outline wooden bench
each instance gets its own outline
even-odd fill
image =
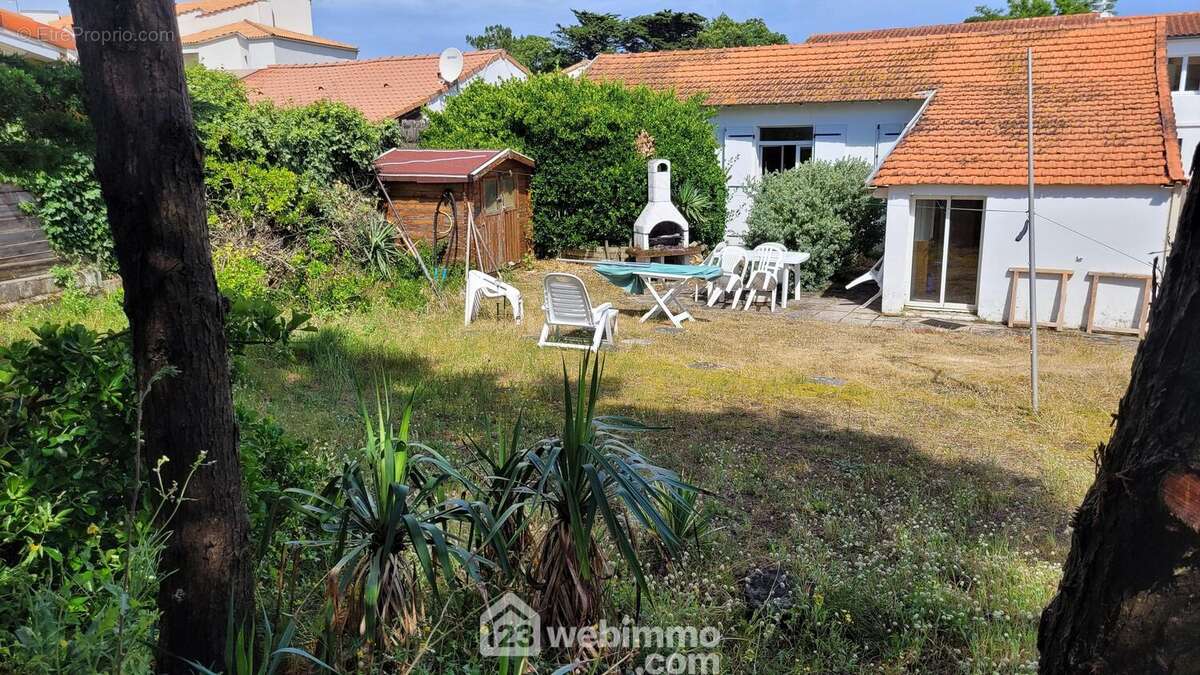
[[[1060,331],[1064,329],[1065,310],[1067,295],[1068,281],[1075,271],[1065,269],[1043,268],[1037,268],[1035,276],[1059,276],[1058,291],[1057,317],[1054,323],[1055,330]],[[1021,276],[1029,277],[1029,267],[1012,267],[1008,270],[1011,275],[1009,298],[1009,316],[1007,326],[1012,327],[1021,327],[1030,325],[1029,320],[1021,321],[1016,319],[1015,313],[1018,281]],[[1031,278],[1031,285],[1035,283]]]
[[[1133,328],[1111,327],[1099,327],[1100,331],[1125,334],[1135,334],[1143,338],[1147,328],[1152,292],[1152,276],[1148,275],[1129,273],[1116,273],[1089,271],[1088,275],[1091,279],[1089,288],[1088,301],[1089,308],[1086,321],[1086,332],[1093,333],[1096,329],[1094,322],[1096,311],[1096,300],[1099,283],[1103,279],[1128,280],[1142,281],[1143,285],[1143,301],[1136,315],[1136,323]]]

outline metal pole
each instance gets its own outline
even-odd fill
[[[1031,405],[1035,413],[1039,411],[1038,341],[1037,324],[1036,267],[1035,226],[1034,138],[1034,118],[1033,51],[1031,47],[1027,51],[1028,116],[1027,125],[1028,167],[1028,235],[1030,328],[1031,366]]]

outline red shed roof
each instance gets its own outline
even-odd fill
[[[429,150],[393,149],[381,155],[374,163],[375,169],[383,180],[391,182],[452,183],[466,182],[476,179],[492,167],[507,159],[512,159],[530,167],[534,167],[534,161],[523,154],[510,150]]]

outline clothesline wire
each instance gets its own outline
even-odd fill
[[[1141,264],[1153,269],[1154,265],[1129,253],[1100,240],[1083,233],[1047,216],[1037,213],[1036,217],[1040,220],[1044,220],[1078,236]],[[950,210],[986,213],[1004,213],[1025,214],[1026,210],[984,208],[984,209],[965,207],[951,207]]]

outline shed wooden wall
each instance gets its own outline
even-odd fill
[[[460,263],[466,255],[467,233],[467,210],[471,204],[475,206],[475,222],[487,249],[484,254],[485,265],[493,268],[520,261],[532,251],[532,210],[529,191],[530,169],[521,163],[509,160],[502,163],[472,184],[439,184],[391,181],[385,183],[388,193],[405,229],[414,240],[432,244],[435,213],[444,192],[450,189],[458,203],[457,242],[454,260]],[[485,180],[493,180],[510,171],[514,174],[516,193],[514,207],[491,214],[484,214],[482,208],[482,185]],[[445,231],[449,224],[445,218],[437,222],[441,229],[441,239],[447,239]],[[472,266],[479,267],[472,243]],[[394,223],[395,215],[388,209],[387,218]]]

